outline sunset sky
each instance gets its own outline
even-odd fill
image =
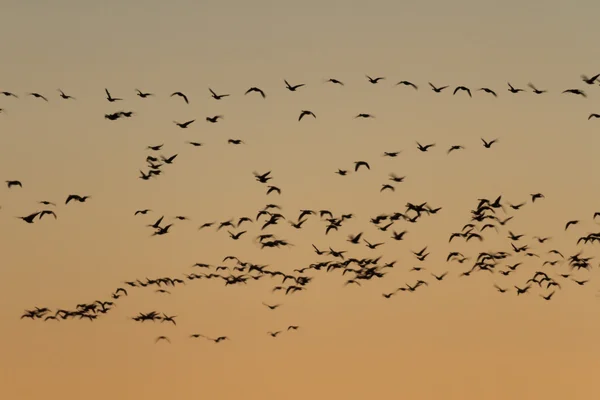
[[[590,113],[600,113],[600,82],[588,86],[579,76],[600,74],[600,2],[589,0],[474,1],[246,1],[140,0],[66,1],[3,0],[0,9],[0,90],[15,93],[19,98],[0,96],[0,353],[0,398],[16,400],[244,399],[255,400],[343,399],[546,400],[599,398],[600,279],[597,244],[576,245],[578,237],[600,231],[598,170],[600,119],[587,120]],[[318,256],[310,245],[347,251],[346,256],[398,262],[384,277],[344,287],[351,274],[306,271],[313,279],[304,292],[287,295],[270,290],[282,281],[275,277],[228,287],[215,280],[189,281],[163,295],[151,287],[131,289],[110,312],[94,320],[51,321],[19,319],[24,310],[39,307],[74,309],[77,304],[105,300],[126,281],[167,276],[185,279],[197,261],[219,266],[227,254],[286,273],[333,257]],[[224,229],[197,229],[202,223],[252,217],[268,203],[278,204],[285,218],[295,221],[301,209],[330,210],[337,216],[352,213],[355,217],[325,237],[326,222],[313,215],[299,231],[286,221],[266,230],[294,246],[262,250],[253,239],[262,232],[256,223],[242,226],[249,232],[234,242]],[[500,196],[513,220],[498,229],[484,231],[484,242],[447,239],[469,222],[479,199]],[[524,262],[510,277],[481,271],[460,278],[481,252],[512,251],[509,230],[541,258],[514,255],[496,266]],[[398,220],[391,229],[408,231],[404,241],[395,241],[368,222],[377,215],[404,212],[406,202],[443,208],[413,224]],[[572,278],[590,281],[582,287],[558,275],[571,272],[565,262],[542,266],[550,249],[592,257],[593,270],[572,271]],[[179,155],[160,175],[145,182],[137,177],[147,170],[148,145],[165,145],[156,155]],[[562,284],[550,302],[540,298],[553,290],[533,285],[529,293],[517,297],[515,290],[541,269]],[[154,310],[177,316],[176,324],[131,321],[131,316]],[[42,210],[41,200],[55,202],[56,221],[50,215],[30,225],[17,218]],[[270,171],[282,194],[268,194],[252,173]],[[423,278],[430,285],[386,299],[381,295]],[[361,232],[369,242],[386,242],[376,250],[346,242],[348,235]],[[150,225],[162,216],[173,225],[168,235],[153,237]],[[391,172],[407,178],[391,192],[379,192]],[[109,122],[103,115],[123,110],[136,113],[131,117]],[[472,258],[463,264],[445,261],[450,250]],[[232,339],[218,343],[188,337],[193,333]],[[86,203],[64,203],[69,194],[92,196]],[[430,256],[421,264],[411,253],[427,246]],[[451,92],[460,84],[471,88],[473,96]],[[535,96],[526,85],[530,82],[549,93]],[[284,80],[305,86],[292,93],[285,88]],[[584,89],[588,97],[560,93],[567,89]],[[358,160],[368,161],[372,170],[353,170]],[[230,96],[215,102],[207,88]],[[316,116],[297,121],[301,110],[312,110]],[[263,89],[267,98],[245,91],[253,86]],[[185,131],[172,123],[196,119]],[[170,94],[178,90],[188,95],[189,104]],[[104,88],[124,101],[109,103]],[[483,86],[496,90],[498,98],[477,90]],[[436,95],[427,84],[450,87]],[[23,186],[7,189],[6,180],[19,180]],[[206,116],[224,115],[217,124],[207,123]],[[511,95],[507,82],[527,92]],[[421,153],[416,142],[437,145]],[[532,204],[530,194],[539,192],[546,197]],[[48,97],[48,102],[26,95],[32,91]],[[387,78],[371,85],[364,75]],[[417,84],[418,90],[395,83],[404,80]],[[354,119],[359,112],[373,114],[373,119]],[[396,159],[381,156],[385,152],[401,151]],[[77,100],[61,100],[58,88]],[[134,89],[156,94],[140,99]],[[481,139],[499,141],[487,150]],[[352,170],[345,178],[335,174],[338,169]],[[331,77],[344,82],[344,86],[324,82]],[[244,145],[227,144],[228,139],[243,139]],[[160,335],[169,336],[171,343],[154,341]],[[527,202],[518,212],[507,205]],[[540,245],[533,236],[553,237]],[[431,277],[449,271],[441,283]],[[147,215],[133,215],[139,209],[152,209]],[[451,145],[466,147],[447,155]],[[581,221],[565,231],[567,220]],[[262,302],[282,306],[270,311]],[[493,284],[510,289],[501,295]],[[266,332],[284,330],[276,339]],[[192,148],[186,141],[204,143]]]

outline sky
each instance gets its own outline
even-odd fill
[[[600,74],[598,3],[591,1],[428,1],[424,2],[288,1],[28,1],[4,0],[0,17],[0,91],[14,92],[20,98],[0,97],[0,181],[19,180],[23,187],[0,187],[0,355],[0,397],[23,400],[164,398],[263,399],[342,398],[352,400],[401,396],[414,399],[588,399],[600,394],[594,371],[600,367],[598,259],[590,270],[570,271],[565,262],[546,266],[550,249],[597,258],[595,244],[577,245],[577,238],[599,230],[597,177],[600,119],[587,120],[590,113],[600,113],[600,84],[586,85],[579,76]],[[304,291],[289,296],[271,290],[281,282],[274,277],[228,287],[214,280],[191,281],[158,294],[155,287],[130,288],[123,282],[168,277],[185,279],[196,263],[235,266],[225,255],[287,273],[333,257],[318,256],[310,245],[347,251],[346,256],[397,262],[382,278],[343,286],[352,274],[307,271],[314,278]],[[278,204],[287,220],[268,230],[293,245],[262,251],[254,240],[261,228],[250,222],[237,242],[223,230],[197,228],[204,223],[255,215],[267,204]],[[117,287],[127,287],[129,295],[116,300],[114,309],[92,322],[18,319],[26,309],[45,306],[54,310],[110,298]],[[500,196],[511,222],[485,232],[485,241],[448,240],[449,234],[462,230],[480,199]],[[405,211],[406,202],[443,208],[415,223],[397,221],[392,229],[408,231],[404,241],[395,241],[368,222],[375,215]],[[541,258],[518,255],[500,261],[494,273],[481,271],[460,278],[480,252],[512,251],[508,231],[525,236],[518,241]],[[326,222],[311,216],[300,231],[289,226],[301,209],[330,210],[336,215],[354,214],[338,231],[324,235]],[[156,155],[178,155],[162,174],[147,181],[138,179],[151,145],[165,145]],[[552,291],[535,286],[524,296],[514,292],[540,269],[561,284],[550,302],[540,298]],[[133,321],[130,317],[154,310],[176,317],[177,324]],[[266,194],[266,186],[254,180],[254,172],[270,172],[282,195]],[[368,241],[386,243],[375,250],[346,242],[348,235],[361,232]],[[161,216],[173,225],[169,234],[152,237],[150,225]],[[382,295],[420,279],[430,283],[412,293],[401,291],[387,300]],[[47,216],[29,225],[17,217],[52,208],[58,217]],[[407,178],[392,191],[379,192],[391,172]],[[445,261],[450,250],[472,258],[463,264]],[[188,337],[193,333],[231,338],[219,343]],[[518,261],[524,264],[507,278],[497,272]],[[103,115],[124,110],[135,114],[110,122]],[[84,203],[64,203],[69,194],[92,196]],[[430,256],[421,263],[411,253],[427,246]],[[371,170],[353,171],[354,161],[368,161]],[[460,84],[471,88],[474,97],[452,92]],[[244,92],[253,85],[263,89],[267,98]],[[284,81],[306,84],[295,92],[286,90]],[[560,93],[567,89],[584,89],[588,97]],[[312,110],[317,117],[297,120],[301,110]],[[531,82],[548,93],[537,96],[526,85]],[[231,96],[215,102],[209,88]],[[156,94],[143,100],[135,95],[135,88]],[[172,122],[196,119],[185,131]],[[170,94],[178,90],[188,95],[189,104]],[[436,145],[426,152],[418,151],[416,142]],[[476,90],[483,86],[497,91],[497,98]],[[395,84],[403,79],[415,83],[419,90]],[[427,83],[450,87],[437,95]],[[107,102],[104,88],[123,101]],[[507,82],[527,92],[511,95]],[[216,124],[207,123],[206,116],[224,115]],[[546,197],[532,204],[530,194],[540,192]],[[373,86],[364,76],[387,78]],[[49,102],[26,95],[32,91],[45,95]],[[62,101],[58,88],[77,99]],[[345,178],[335,174],[339,168],[352,170]],[[355,119],[358,113],[372,113],[373,119]],[[344,86],[324,82],[331,77],[341,80]],[[228,139],[243,139],[244,145],[227,144]],[[527,202],[518,212],[507,205]],[[542,245],[533,236],[552,237]],[[446,154],[452,144],[465,149]],[[481,141],[498,140],[487,150]],[[133,215],[139,209],[150,209],[147,215]],[[565,231],[566,221],[581,221]],[[590,281],[579,287],[571,278]],[[285,331],[274,339],[267,331]],[[154,342],[162,334],[172,342]],[[449,274],[439,283],[432,275]],[[282,304],[272,311],[262,304]],[[381,156],[398,150],[396,158]],[[509,289],[503,295],[493,285]]]

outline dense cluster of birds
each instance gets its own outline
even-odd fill
[[[312,244],[312,249],[319,260],[292,271],[280,270],[233,255],[228,255],[217,265],[200,262],[193,264],[194,272],[181,275],[128,280],[113,290],[108,299],[78,304],[73,308],[35,307],[24,311],[20,319],[59,321],[75,319],[93,321],[112,310],[119,299],[134,290],[149,289],[161,294],[171,294],[177,286],[196,281],[213,280],[226,286],[250,284],[259,280],[275,280],[271,290],[289,296],[307,290],[319,273],[334,273],[343,277],[343,285],[365,286],[370,281],[385,278],[389,269],[397,268],[396,261],[386,259],[378,251],[387,243],[383,238],[396,242],[404,240],[409,233],[406,227],[439,214],[443,208],[429,203],[408,203],[397,212],[374,215],[368,218],[373,232],[362,231],[347,234],[348,249],[335,249],[326,243]],[[448,264],[466,265],[456,277],[466,278],[479,272],[498,277],[492,287],[502,294],[511,292],[519,297],[536,291],[541,300],[550,301],[557,291],[583,287],[589,282],[593,257],[583,256],[583,249],[570,256],[551,246],[552,237],[528,236],[510,230],[510,224],[524,206],[533,207],[545,198],[543,193],[530,193],[518,203],[508,201],[502,197],[478,199],[464,225],[449,235],[448,242],[465,241],[484,241],[488,234],[505,235],[509,242],[505,250],[467,254],[453,249],[445,258]],[[256,215],[202,223],[197,229],[204,230],[212,227],[217,232],[226,232],[231,240],[237,241],[253,235],[252,241],[262,250],[294,246],[290,241],[276,234],[273,228],[284,223],[294,230],[301,230],[309,220],[322,224],[324,237],[342,230],[346,222],[357,217],[351,213],[341,213],[328,209],[303,209],[294,214],[283,215],[281,205],[271,203],[256,211]],[[449,279],[450,269],[431,273],[424,264],[431,253],[429,246],[410,252],[418,264],[409,271],[416,273],[413,281],[391,285],[390,290],[380,294],[384,300],[402,293],[408,294]],[[161,174],[163,166],[174,164],[178,154],[161,155],[163,144],[147,145],[151,154],[146,157],[148,172],[140,171],[139,179],[148,180]],[[178,215],[165,221],[165,215],[158,214],[146,223],[153,237],[169,234],[177,221],[189,221],[190,217]],[[38,223],[45,216],[56,218],[60,203],[40,199],[40,208],[28,215],[16,217],[28,224]],[[130,317],[135,323],[166,323],[176,326],[176,316],[150,309]],[[252,173],[258,184],[264,185],[266,195],[282,195],[282,188],[273,184],[273,171],[257,172]],[[341,168],[334,172],[340,176],[371,170],[369,162],[358,159],[351,168]],[[477,91],[497,97],[496,91],[486,87],[471,89],[465,86],[457,86],[452,90],[453,96],[463,92],[470,97]],[[64,207],[93,200],[89,194],[67,193],[64,198]],[[392,191],[407,178],[391,173],[387,182],[381,184],[380,192]],[[229,335],[204,333],[190,333],[189,338],[202,338],[218,344],[228,340]],[[524,282],[507,283],[506,278],[518,269],[532,268]],[[576,245],[585,245],[600,242],[600,231],[577,237]],[[373,251],[373,257],[355,258],[347,250],[355,246],[364,246]],[[274,338],[300,329],[298,325],[291,324],[265,333]],[[105,118],[110,121],[133,117],[135,112],[122,110],[106,114]],[[22,188],[24,183],[17,179],[8,179],[5,186],[12,191]],[[591,77],[581,76],[582,82],[591,86],[600,83],[600,73]],[[588,97],[583,89],[569,88],[559,93]],[[257,94],[264,99],[268,95],[259,87],[250,87],[244,94]],[[318,118],[312,110],[300,110],[298,122],[308,117]],[[422,144],[417,142],[415,147],[421,152],[430,151],[437,143]],[[293,93],[303,87],[304,83],[292,85],[284,79],[285,88]],[[179,98],[186,104],[190,103],[189,97],[178,90],[169,96]],[[196,119],[174,123],[179,129],[188,129]],[[131,213],[137,218],[153,213],[151,209],[140,209]],[[208,90],[214,100],[222,100],[231,95]],[[481,139],[484,149],[490,149],[499,139]],[[404,80],[394,84],[418,90],[420,86]],[[111,103],[123,101],[105,89],[106,100]],[[462,144],[453,144],[446,149],[447,154],[464,149]],[[515,94],[527,91],[508,83],[508,93]],[[429,82],[432,92],[439,94],[450,86],[436,86]],[[266,310],[276,310],[283,304],[262,302]],[[384,151],[381,156],[392,158],[400,156],[401,151]],[[564,230],[574,229],[580,220],[565,221]],[[143,100],[155,94],[136,89],[136,95]],[[365,76],[370,84],[378,84],[387,78]],[[207,116],[206,122],[216,123],[223,119],[223,115]],[[539,95],[548,93],[529,83],[530,92]],[[346,86],[342,81],[330,77],[325,83]],[[45,95],[34,92],[27,95],[49,102]],[[154,341],[172,343],[168,335],[156,337]],[[71,101],[76,98],[58,90],[60,98]],[[375,118],[371,113],[361,113],[354,118]],[[244,144],[241,139],[229,139],[228,143],[235,145]],[[19,98],[16,94],[6,91],[0,93],[6,97]],[[587,119],[600,119],[600,114],[591,113]],[[600,216],[599,211],[589,218],[595,222]],[[199,142],[186,142],[194,147],[204,146]]]

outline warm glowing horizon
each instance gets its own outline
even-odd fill
[[[599,252],[594,234],[600,231],[600,189],[595,185],[600,133],[600,81],[583,82],[599,73],[597,2],[438,2],[406,4],[381,0],[364,5],[352,2],[190,1],[21,2],[8,0],[1,15],[2,55],[0,90],[16,94],[0,96],[0,241],[3,252],[0,287],[3,352],[0,364],[0,398],[20,400],[123,399],[366,399],[393,398],[467,400],[596,398],[600,389],[594,378],[598,362]],[[97,308],[93,322],[64,315],[97,300],[115,302],[105,315]],[[256,215],[270,203],[286,218],[261,231],[269,216]],[[256,236],[268,233],[289,244],[262,250]],[[153,311],[172,317],[174,321],[139,322],[131,318]],[[132,287],[166,277],[184,282],[171,286]],[[139,179],[149,173],[148,154],[162,164],[159,176]],[[493,204],[480,214],[496,216],[472,221],[481,198]],[[52,309],[36,320],[18,317],[36,307]],[[155,236],[150,226],[163,216],[160,227],[172,224],[167,234]],[[221,222],[249,217],[240,227],[216,228]],[[19,219],[43,210],[55,211],[30,223]],[[246,277],[248,282],[230,284],[212,275]],[[495,254],[496,263],[475,264],[481,253]],[[301,210],[315,210],[300,227],[294,228]],[[577,269],[567,260],[580,252],[584,260]],[[292,277],[303,290],[285,295]],[[253,174],[270,172],[271,181],[259,183]],[[407,210],[406,204],[426,204],[420,214]],[[469,231],[476,236],[449,239],[452,233]],[[376,227],[371,220],[382,214],[389,217]],[[66,199],[71,195],[90,196],[83,202]],[[331,210],[333,223],[318,213]],[[422,262],[413,254],[427,247]],[[105,89],[121,101],[107,101]],[[288,91],[285,83],[305,85]],[[194,120],[184,129],[174,124]],[[386,77],[373,85],[367,78]],[[525,92],[510,93],[509,84]],[[354,170],[357,161],[370,166]],[[325,235],[328,224],[339,226]],[[356,244],[347,241],[362,232]]]

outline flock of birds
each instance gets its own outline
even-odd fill
[[[383,238],[396,242],[404,240],[409,233],[406,227],[439,214],[443,208],[426,203],[408,203],[397,212],[373,215],[369,220],[374,232],[361,231],[347,234],[348,249],[362,245],[374,252],[372,257],[353,258],[348,250],[336,249],[325,243],[311,244],[318,261],[292,271],[280,270],[233,255],[227,255],[218,266],[201,262],[193,264],[194,272],[181,275],[128,280],[111,292],[110,298],[77,304],[72,308],[35,307],[24,311],[20,318],[45,321],[84,320],[94,321],[113,309],[118,300],[136,290],[153,290],[157,293],[170,294],[178,286],[195,281],[213,280],[226,286],[245,285],[261,280],[273,280],[272,291],[288,296],[306,291],[319,273],[337,274],[343,277],[344,285],[364,286],[370,281],[386,278],[387,270],[398,268],[395,260],[388,260],[378,252],[387,242]],[[528,197],[517,203],[508,201],[502,197],[477,199],[466,222],[448,237],[448,241],[483,242],[488,234],[503,235],[509,240],[506,249],[466,255],[455,249],[445,256],[447,264],[466,265],[457,276],[464,278],[480,273],[499,277],[493,287],[501,294],[512,292],[519,297],[534,292],[545,301],[551,301],[557,292],[587,286],[594,257],[584,257],[582,250],[570,256],[551,246],[552,237],[533,236],[529,239],[524,234],[511,231],[510,224],[523,207],[533,207],[545,198],[543,193],[530,193]],[[287,225],[294,230],[301,230],[309,220],[322,224],[325,238],[342,230],[346,222],[357,218],[352,213],[346,214],[327,209],[316,210],[304,209],[292,214],[283,215],[281,205],[271,203],[256,211],[256,215],[202,223],[198,230],[214,228],[216,232],[226,232],[232,241],[243,240],[253,233],[252,241],[262,250],[294,246],[291,242],[275,233],[275,226]],[[433,273],[424,266],[432,251],[426,246],[410,252],[417,265],[411,269],[416,279],[402,284],[393,284],[390,290],[381,294],[384,300],[402,293],[409,294],[449,279],[449,270]],[[140,171],[139,179],[148,180],[161,175],[164,166],[173,164],[179,154],[167,156],[160,154],[164,144],[147,145],[151,154],[146,157],[147,171]],[[42,208],[28,215],[16,217],[28,224],[38,223],[46,216],[58,218],[59,203],[45,199],[38,201]],[[146,224],[154,236],[167,235],[178,221],[189,221],[189,217],[178,215],[171,222],[158,215]],[[138,323],[157,322],[177,325],[175,316],[151,309],[132,316],[131,320]],[[282,188],[273,184],[273,171],[256,172],[252,173],[258,184],[264,185],[266,195],[282,195]],[[356,160],[352,168],[333,171],[340,176],[372,169],[368,161]],[[471,97],[476,90],[497,97],[497,92],[487,87],[472,90],[465,86],[456,86],[451,92],[456,95],[462,92]],[[517,270],[532,268],[525,281],[510,284],[502,281]],[[63,207],[92,200],[92,196],[71,193],[65,195]],[[222,334],[190,333],[189,338],[202,338],[218,344],[230,338]],[[407,177],[390,174],[389,181],[381,185],[380,191],[391,191]],[[600,243],[600,231],[577,237],[577,245]],[[299,325],[291,324],[278,330],[265,332],[273,338],[299,330]],[[123,110],[104,115],[107,120],[113,121],[134,116],[136,112]],[[23,188],[24,183],[17,179],[6,180],[7,189],[13,191]],[[581,76],[583,83],[593,86],[600,82],[600,73],[591,77]],[[284,81],[285,88],[293,93],[306,85]],[[561,93],[588,97],[583,89],[565,89]],[[264,98],[268,95],[259,87],[250,87],[244,95],[255,93]],[[300,110],[298,122],[308,117],[318,118],[311,110]],[[427,153],[436,143],[423,144],[416,142],[417,150]],[[186,105],[191,102],[184,92],[174,92],[169,97],[179,97]],[[140,209],[132,213],[136,219],[154,212],[149,209]],[[192,119],[184,122],[173,121],[178,128],[186,129],[196,121]],[[123,101],[105,89],[106,100],[111,103]],[[564,230],[575,229],[580,220],[565,221]],[[209,88],[212,99],[223,100],[231,94],[218,94]],[[489,150],[499,139],[482,140],[482,146]],[[431,90],[438,94],[450,87],[429,84]],[[366,76],[368,83],[378,84],[387,78]],[[273,311],[283,304],[263,302],[265,309]],[[508,84],[508,90],[512,95],[527,91]],[[399,81],[396,85],[419,89],[417,85],[408,81]],[[528,83],[532,93],[540,95],[548,92]],[[463,149],[463,145],[455,144],[446,149],[448,154]],[[216,123],[223,119],[222,115],[205,117],[207,122]],[[136,90],[136,95],[143,100],[155,94]],[[50,101],[43,94],[33,92],[27,94],[43,101]],[[383,157],[399,157],[400,151],[384,151]],[[59,89],[59,96],[66,101],[76,99]],[[171,343],[170,336],[160,335],[154,341]],[[329,78],[325,82],[345,87],[341,80]],[[241,139],[229,139],[228,143],[235,145],[244,144]],[[374,118],[373,114],[361,113],[354,118]],[[7,97],[18,98],[16,94],[6,91],[0,93]],[[596,222],[600,217],[600,211],[589,218]],[[203,146],[201,142],[186,142],[194,147]],[[591,113],[587,119],[600,118],[600,114]]]

